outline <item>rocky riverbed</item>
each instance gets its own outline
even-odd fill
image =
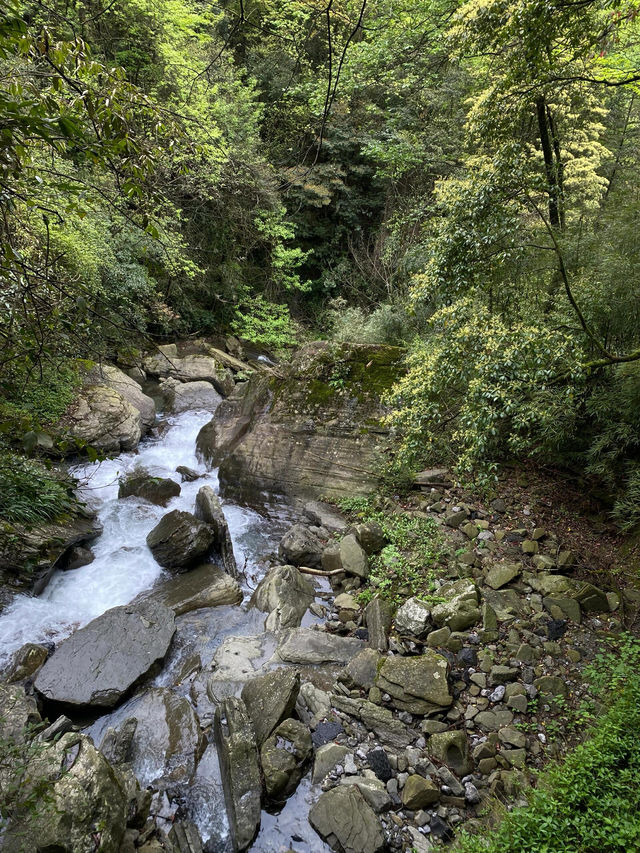
[[[473,827],[494,796],[516,803],[535,769],[559,753],[558,720],[584,696],[583,670],[607,637],[621,629],[621,615],[640,604],[632,591],[621,595],[584,580],[562,532],[541,527],[533,517],[515,516],[501,499],[481,506],[452,488],[445,471],[423,472],[410,499],[378,504],[389,514],[432,521],[444,546],[430,597],[403,595],[389,601],[371,585],[371,569],[387,542],[381,525],[347,517],[318,498],[332,481],[337,495],[370,490],[385,436],[377,424],[380,381],[391,381],[398,353],[354,347],[349,357],[355,386],[342,371],[339,384],[325,348],[305,352],[288,375],[278,375],[219,350],[167,347],[125,373],[138,390],[109,369],[101,385],[92,374],[82,395],[94,415],[110,405],[111,420],[75,415],[66,423],[121,456],[73,469],[95,520],[91,535],[39,548],[41,595],[18,594],[0,616],[4,672],[2,737],[16,746],[14,768],[27,780],[3,834],[3,848],[125,853],[260,851],[374,853],[381,850],[426,851],[450,841],[461,826]],[[149,415],[155,397],[164,409],[158,421]],[[364,470],[367,489],[350,486]],[[371,385],[363,373],[379,365]],[[282,393],[295,382],[293,402]],[[217,465],[225,471],[219,488]]]

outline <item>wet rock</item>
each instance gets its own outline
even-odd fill
[[[429,740],[429,752],[452,769],[459,776],[464,776],[471,772],[472,766],[469,754],[469,746],[466,734],[460,730],[432,734]]]
[[[342,637],[313,629],[297,628],[286,632],[282,635],[278,643],[277,654],[282,661],[298,664],[347,663],[365,647],[363,641],[349,637]]]
[[[117,853],[125,831],[127,798],[117,775],[88,737],[78,734],[68,734],[39,752],[28,772],[22,771],[22,793],[23,797],[33,796],[35,808],[23,810],[6,828],[3,834],[3,853],[22,853],[26,851],[80,851],[86,853],[96,849],[96,827],[100,827],[99,850],[105,853]],[[37,795],[38,790],[44,790],[47,796]]]
[[[196,471],[186,466],[179,466],[176,468],[176,472],[180,475],[182,482],[193,482],[200,478],[201,475]]]
[[[215,532],[213,528],[198,519],[190,513],[178,510],[173,510],[162,518],[147,536],[146,541],[154,557],[161,566],[172,569],[184,569],[195,563],[203,560],[211,551],[215,542]]]
[[[224,698],[237,695],[249,679],[264,673],[263,667],[275,650],[275,639],[269,634],[247,636],[229,636],[217,647],[209,670],[212,674],[208,675],[205,670],[201,676],[206,682],[206,695],[214,706],[220,704]]]
[[[224,700],[216,710],[215,719],[215,735],[220,761],[227,808],[235,850],[245,851],[254,839],[260,825],[261,815],[261,793],[262,789],[257,747],[254,728],[243,701],[236,698],[229,698]]]
[[[7,683],[14,683],[22,681],[32,676],[37,672],[47,659],[49,652],[44,646],[32,643],[27,643],[15,652],[7,672],[6,679]]]
[[[168,835],[169,840],[173,845],[175,853],[203,853],[203,846],[197,826],[193,822],[181,820],[173,824]]]
[[[312,754],[313,750],[310,732],[300,721],[289,719],[281,723],[264,743],[260,751],[260,755],[267,797],[273,800],[283,800],[292,794],[302,777],[305,766]]]
[[[303,510],[305,517],[309,519],[313,525],[325,528],[331,533],[337,533],[342,532],[347,529],[348,525],[347,521],[335,508],[328,504],[317,501],[306,502]]]
[[[434,625],[438,627],[448,626],[452,632],[462,631],[476,624],[481,619],[481,613],[478,607],[478,593],[474,583],[466,579],[442,586],[437,593],[448,600],[436,605],[432,610],[431,615]]]
[[[137,605],[129,605],[111,609],[77,631],[59,645],[36,676],[35,689],[49,700],[75,706],[113,706],[124,696],[140,677],[147,673],[166,654],[175,630],[174,616],[171,610],[155,602],[142,602]]]
[[[143,594],[145,598],[153,598],[172,610],[177,617],[197,609],[242,603],[243,594],[238,582],[223,570],[210,563],[205,563],[185,573],[179,574],[167,580],[163,580],[149,593]]]
[[[281,722],[291,716],[296,705],[300,687],[300,678],[299,673],[287,668],[273,671],[249,680],[243,687],[241,695],[255,729],[257,745],[261,746]]]
[[[412,597],[407,600],[398,610],[395,617],[395,625],[396,629],[399,633],[411,636],[421,640],[428,633],[431,623],[431,616],[430,611],[426,604],[418,598]]]
[[[356,655],[347,665],[340,675],[338,679],[350,688],[358,688],[368,690],[373,686],[377,675],[377,671],[380,660],[380,653],[376,650],[369,648],[365,648]]]
[[[168,379],[161,383],[161,388],[169,411],[176,413],[197,410],[215,412],[223,398],[211,382],[201,380],[182,383],[172,379]]]
[[[440,799],[440,789],[434,782],[417,774],[413,774],[408,777],[402,791],[402,802],[405,807],[414,811],[427,808],[432,805]]]
[[[343,571],[347,574],[365,579],[369,573],[369,567],[367,555],[354,534],[349,534],[341,539],[339,543],[327,547],[322,554],[322,567],[327,571]]]
[[[319,567],[321,563],[323,544],[305,525],[297,523],[293,525],[281,539],[278,551],[280,558],[293,565],[300,566]]]
[[[181,489],[180,485],[171,479],[155,477],[143,471],[136,471],[120,480],[117,497],[122,498],[134,496],[144,499],[153,504],[165,507],[173,497],[179,496]]]
[[[447,683],[448,667],[447,660],[428,648],[422,655],[415,657],[387,657],[380,668],[376,684],[381,691],[389,694],[395,707],[414,714],[425,715],[449,707],[453,700]]]
[[[250,605],[269,614],[266,621],[267,630],[274,630],[299,627],[305,613],[315,597],[315,588],[312,582],[298,571],[294,566],[278,566],[269,570],[254,592],[250,601]]]
[[[232,576],[237,577],[238,573],[230,531],[219,498],[210,486],[204,486],[197,492],[194,515],[197,519],[206,523],[214,531],[214,537],[212,553],[220,557],[223,568]]]
[[[314,784],[320,783],[335,766],[343,761],[344,758],[349,751],[348,747],[338,744],[329,742],[322,745],[316,750],[312,778]]]
[[[376,596],[370,601],[365,610],[365,620],[369,635],[368,642],[369,646],[381,652],[386,651],[388,646],[388,637],[392,622],[393,615],[391,606],[385,601]]]
[[[114,766],[120,766],[126,764],[130,761],[132,746],[138,723],[137,719],[133,717],[128,717],[117,729],[112,726],[108,727],[100,743],[100,750],[107,760]]]
[[[333,849],[347,853],[381,853],[385,848],[384,835],[379,821],[375,813],[365,800],[356,785],[346,785],[335,788],[321,795],[309,813],[309,821],[318,834],[328,842]]]

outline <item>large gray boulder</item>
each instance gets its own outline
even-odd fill
[[[339,636],[314,629],[298,628],[283,632],[278,644],[277,655],[281,660],[289,663],[304,664],[339,663],[346,664],[365,647],[364,642],[356,638]]]
[[[40,670],[35,681],[36,690],[49,700],[77,707],[111,707],[127,694],[134,684],[165,656],[175,631],[174,613],[159,603],[150,601],[110,609],[62,642]]]
[[[161,382],[161,388],[168,410],[174,413],[197,410],[208,411],[214,413],[223,399],[221,394],[216,389],[211,382],[203,381],[181,382],[170,378]]]
[[[397,631],[401,634],[407,635],[421,640],[428,632],[431,626],[431,618],[430,611],[426,603],[417,598],[413,597],[405,602],[398,610],[395,617],[395,626]]]
[[[260,610],[269,614],[265,624],[266,630],[275,630],[298,627],[305,613],[315,597],[315,589],[313,583],[299,572],[294,566],[278,566],[269,570],[257,587],[252,596],[250,604]]]
[[[305,517],[309,519],[312,524],[324,528],[332,533],[338,533],[346,531],[348,524],[347,520],[331,505],[320,501],[310,501],[305,504],[303,512]]]
[[[213,467],[217,467],[238,445],[250,429],[255,419],[268,404],[270,398],[268,383],[264,377],[255,376],[251,381],[238,384],[228,398],[219,405],[212,420],[201,429],[196,439],[196,451],[199,458]]]
[[[281,559],[293,565],[299,566],[318,567],[321,563],[323,545],[319,538],[304,524],[296,523],[284,535],[280,542],[278,552]]]
[[[238,573],[230,531],[219,498],[210,486],[202,486],[196,495],[195,517],[208,525],[214,532],[213,550],[219,557],[226,572],[235,577]]]
[[[385,848],[385,839],[379,819],[356,785],[347,785],[335,788],[321,795],[309,813],[309,821],[318,834],[329,843],[332,848],[343,853],[381,853]]]
[[[476,624],[481,619],[481,612],[478,605],[479,600],[478,591],[473,581],[466,578],[458,581],[444,585],[438,590],[438,596],[447,599],[433,608],[431,614],[433,622],[436,627],[448,626],[451,631],[462,631]]]
[[[171,609],[177,616],[199,609],[242,603],[243,593],[237,581],[224,571],[211,563],[206,563],[167,579],[161,579],[160,583],[149,592],[142,595],[143,598],[151,598]]]
[[[106,453],[116,453],[133,450],[137,447],[142,434],[141,417],[140,412],[115,389],[105,385],[96,384],[84,386],[59,423],[58,431],[81,445],[88,445]]]
[[[15,767],[20,786],[20,799],[29,806],[17,811],[3,831],[2,850],[6,853],[24,853],[28,851],[66,851],[70,853],[118,853],[125,830],[127,817],[127,796],[120,778],[87,736],[75,733],[66,734],[58,741],[35,750],[26,767]]]
[[[376,683],[382,692],[389,694],[395,707],[414,714],[425,715],[448,708],[454,702],[449,690],[447,679],[448,673],[448,664],[445,658],[428,648],[422,655],[413,657],[390,656],[384,660],[379,670]]]
[[[265,784],[266,795],[270,800],[281,801],[292,794],[302,777],[306,765],[314,752],[310,733],[301,721],[288,719],[281,723],[263,745],[260,752],[261,762]]]
[[[204,381],[210,383],[220,395],[227,397],[234,388],[233,376],[227,366],[222,363],[222,359],[211,354],[198,353],[180,356],[175,345],[160,346],[157,352],[149,356],[144,360],[143,367],[147,374],[160,379],[170,377],[185,383]],[[248,366],[244,365],[247,370],[252,370]]]
[[[354,534],[349,534],[341,539],[339,543],[332,544],[325,549],[322,555],[322,566],[327,571],[343,571],[347,574],[366,579],[369,574],[369,566],[367,554]]]
[[[216,709],[214,730],[219,756],[228,815],[235,851],[245,851],[254,839],[260,825],[261,815],[261,793],[262,787],[255,732],[244,702],[236,698],[227,698]]]
[[[300,676],[298,672],[290,668],[283,668],[258,676],[247,681],[242,690],[242,697],[254,726],[258,746],[261,746],[281,722],[291,716],[295,708],[300,686]]]
[[[85,378],[85,384],[99,384],[104,385],[116,391],[140,413],[140,418],[143,435],[154,425],[156,417],[156,410],[154,400],[142,392],[140,384],[114,365],[103,364],[94,366],[87,374]]]
[[[172,569],[185,569],[209,555],[215,543],[215,530],[209,525],[199,520],[192,514],[178,510],[173,510],[162,518],[146,537],[146,541],[155,559],[161,566]]]

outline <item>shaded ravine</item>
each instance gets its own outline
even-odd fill
[[[157,436],[143,441],[136,453],[126,453],[99,463],[75,465],[70,472],[80,481],[80,496],[96,513],[104,531],[93,543],[94,562],[76,570],[55,572],[46,590],[38,597],[18,595],[0,617],[0,668],[25,642],[57,643],[110,608],[126,604],[168,577],[146,546],[146,536],[164,514],[174,509],[193,511],[196,494],[204,484],[218,490],[217,472],[208,470],[195,456],[195,440],[200,428],[211,419],[211,412],[191,411],[159,420]],[[291,519],[286,507],[275,502],[259,512],[222,501],[238,565],[244,572],[244,604],[198,610],[176,618],[177,631],[161,671],[141,685],[134,696],[114,711],[99,718],[87,730],[99,747],[108,728],[118,728],[128,717],[137,716],[136,746],[130,761],[142,787],[170,788],[172,803],[162,794],[155,797],[153,812],[159,824],[165,815],[167,830],[176,814],[196,822],[207,851],[222,853],[232,850],[216,751],[208,731],[201,738],[193,759],[194,774],[184,777],[163,765],[162,740],[175,735],[163,731],[164,718],[156,714],[162,689],[170,693],[184,712],[186,703],[193,705],[193,683],[197,667],[206,668],[220,644],[229,637],[256,637],[265,643],[264,626],[265,614],[247,607],[248,598],[267,568],[262,561],[272,552]],[[306,822],[310,801],[318,796],[307,777],[278,815],[263,814],[262,828],[251,850],[269,853],[287,848],[295,841],[299,853],[329,850]],[[135,497],[118,499],[118,478],[140,466],[155,476],[182,479],[174,472],[177,466],[190,467],[200,475],[196,481],[181,483],[181,494],[171,500],[165,509]],[[203,713],[200,720],[203,730],[209,727],[211,714]],[[264,653],[270,657],[276,642],[268,638]]]

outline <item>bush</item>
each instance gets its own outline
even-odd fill
[[[12,524],[18,524],[31,527],[37,524],[54,521],[74,509],[77,504],[72,492],[70,482],[55,476],[40,462],[21,456],[6,449],[0,449],[0,518]]]
[[[530,794],[529,804],[505,815],[496,830],[488,836],[462,836],[455,849],[459,853],[601,853],[623,853],[640,849],[640,785],[640,704],[637,697],[640,691],[640,646],[623,638],[617,644],[619,648],[601,656],[592,670],[600,675],[595,687],[600,695],[617,697],[613,706],[597,721],[588,740],[570,752],[564,760],[541,774],[537,789]]]

